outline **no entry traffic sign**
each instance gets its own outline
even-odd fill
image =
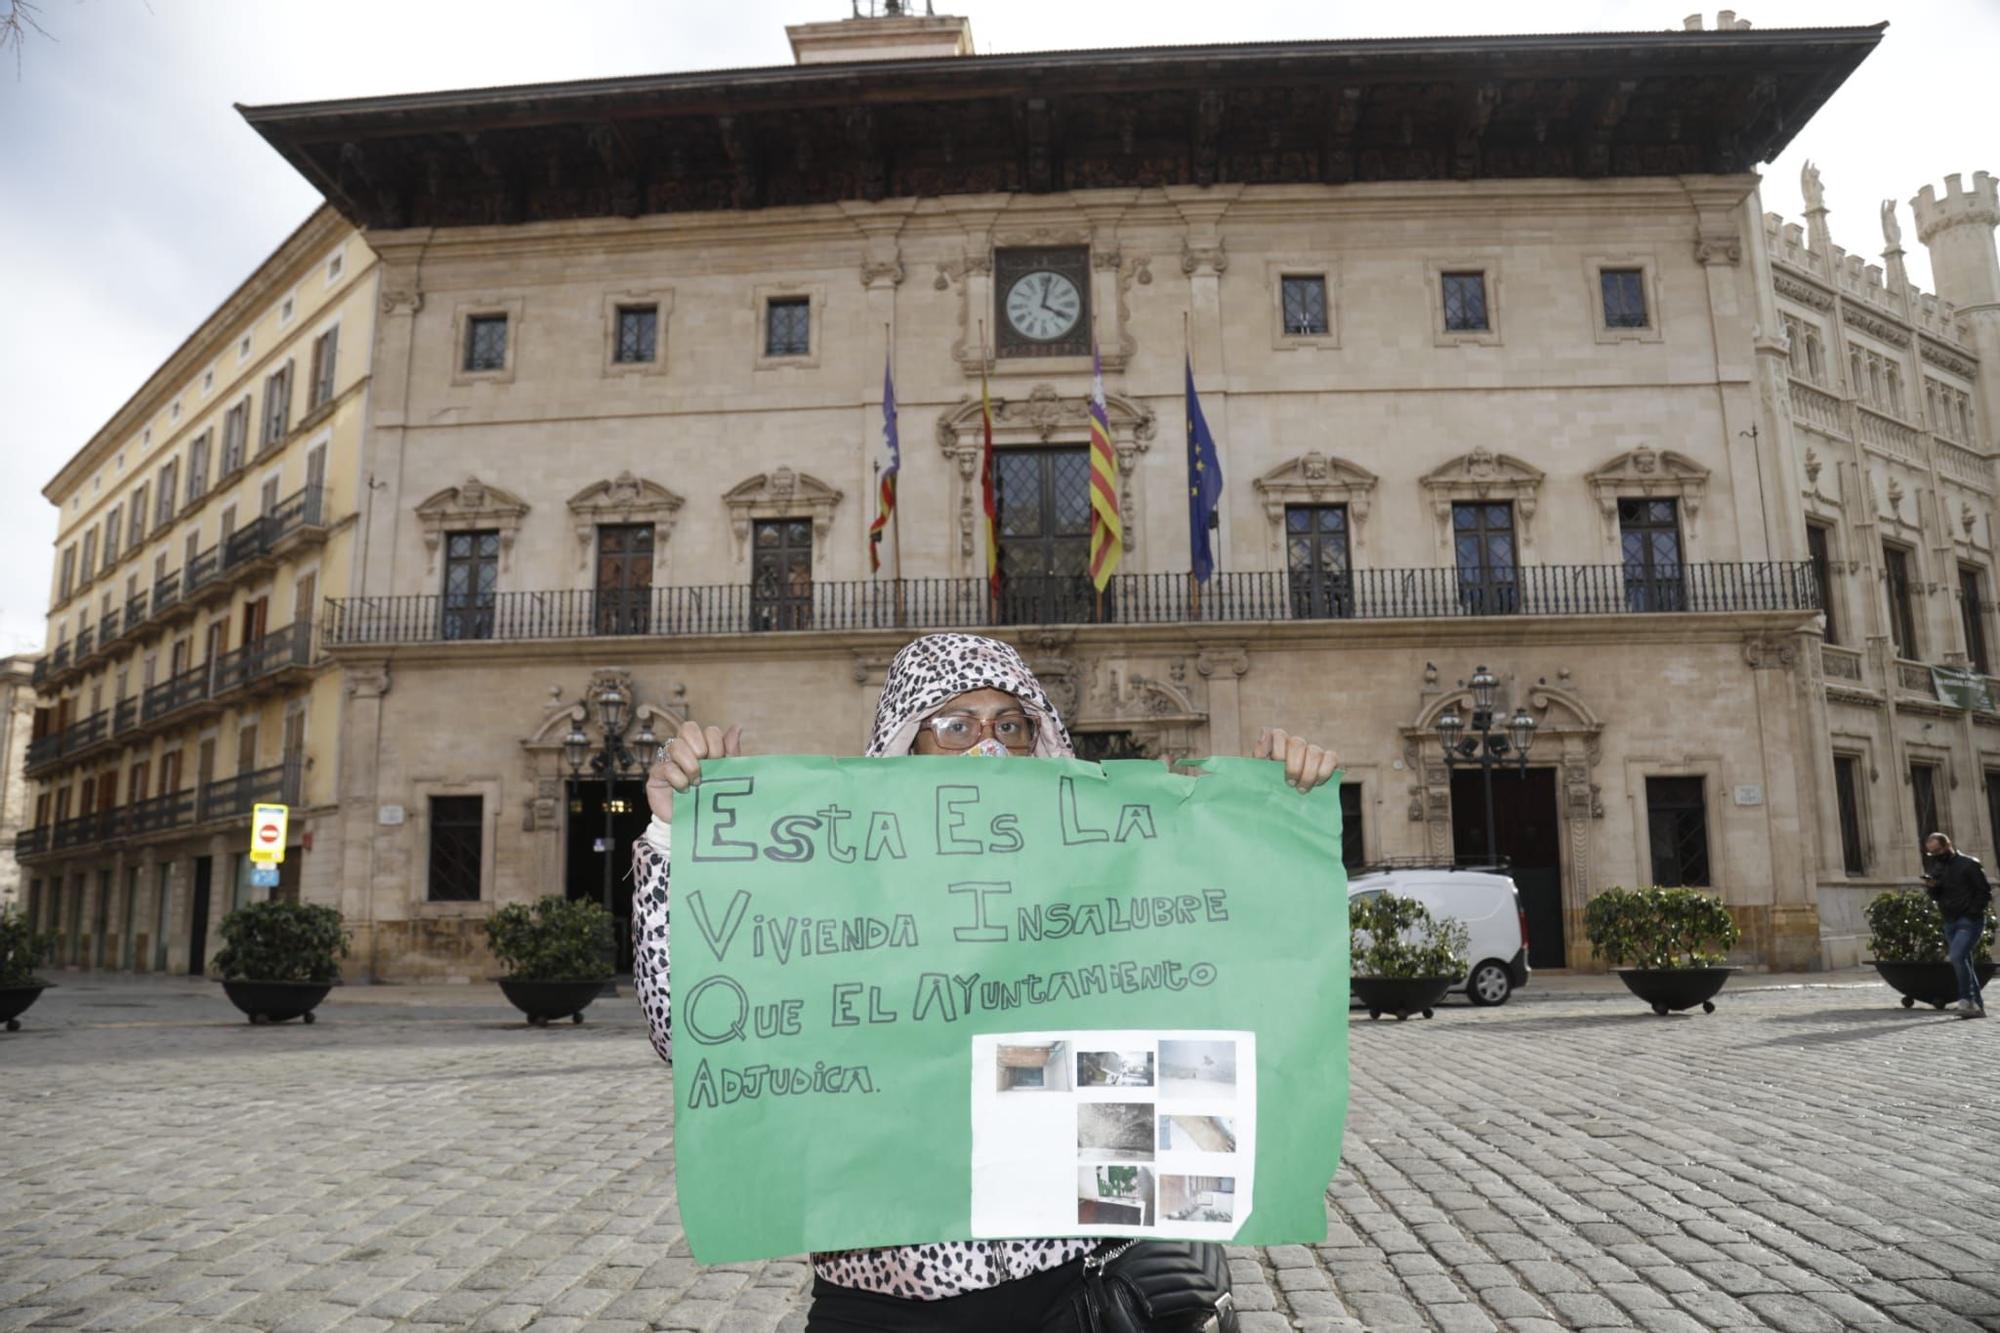
[[[289,808],[282,804],[260,804],[254,806],[251,838],[250,859],[253,865],[279,865],[284,860]]]

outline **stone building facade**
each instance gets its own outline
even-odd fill
[[[18,831],[26,827],[32,806],[24,769],[37,696],[33,682],[34,655],[19,655],[0,659],[0,847],[11,847]],[[0,905],[24,906],[19,862],[9,859],[0,861]]]
[[[1817,654],[1803,663],[1824,709],[1825,750],[1815,768],[1821,923],[1830,962],[1859,961],[1867,933],[1861,910],[1872,894],[1913,882],[1925,833],[1942,828],[1990,864],[2000,845],[2000,661],[1996,658],[1993,412],[2000,398],[2000,270],[1993,236],[2000,209],[1993,176],[1948,177],[1943,194],[1928,185],[1910,201],[1920,242],[1928,249],[1939,294],[1921,292],[1908,281],[1898,207],[1882,203],[1883,263],[1873,265],[1833,244],[1819,173],[1808,165],[1803,183],[1808,209],[1803,226],[1767,215],[1763,237],[1787,355],[1772,360],[1774,417],[1792,438],[1808,553],[1818,570],[1827,609]]]
[[[1449,765],[1436,728],[1480,665],[1498,676],[1498,714],[1536,720],[1527,767],[1494,776],[1499,845],[1523,886],[1539,966],[1587,965],[1581,909],[1605,885],[1679,881],[1718,888],[1745,927],[1745,957],[1791,968],[1820,962],[1828,715],[1805,506],[1811,457],[1791,414],[1775,257],[1750,168],[1774,155],[1881,36],[1879,29],[1726,31],[970,57],[960,34],[846,42],[907,57],[849,63],[794,29],[797,69],[257,108],[248,119],[364,232],[382,264],[366,445],[376,533],[326,617],[326,644],[347,678],[331,895],[357,930],[357,970],[384,977],[485,975],[478,923],[497,905],[553,892],[596,896],[645,816],[640,787],[572,770],[562,740],[577,725],[596,735],[607,690],[637,727],[742,720],[759,752],[857,752],[890,654],[918,629],[979,626],[1022,646],[1093,755],[1242,753],[1274,722],[1338,745],[1351,858],[1483,856],[1487,839],[1479,772]],[[1101,352],[1128,549],[1103,606],[1079,579],[1092,336]],[[1191,589],[1182,417],[1188,359],[1226,471],[1216,578]],[[867,564],[886,359],[894,364],[902,452],[900,547],[879,576]],[[1003,593],[988,595],[978,497],[981,370],[990,380],[1001,496]]]
[[[43,493],[59,510],[47,653],[33,669],[40,700],[24,760],[34,806],[26,827],[11,835],[30,917],[59,938],[58,966],[202,973],[224,914],[253,897],[247,860],[252,805],[277,800],[295,808],[278,896],[335,897],[334,803],[340,678],[314,632],[320,598],[345,596],[357,544],[366,545],[365,489],[358,471],[374,331],[376,266],[368,246],[334,209],[321,207],[281,244],[60,471]]]

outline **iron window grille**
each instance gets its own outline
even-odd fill
[[[1644,274],[1642,269],[1608,268],[1600,271],[1600,279],[1605,327],[1611,329],[1646,329],[1649,325],[1644,286]]]
[[[1703,777],[1646,777],[1646,792],[1654,885],[1662,887],[1707,887],[1711,883]]]
[[[479,901],[482,859],[483,796],[467,796],[435,796],[430,799],[431,819],[428,877],[428,897],[430,901]]]
[[[1285,333],[1291,336],[1324,336],[1328,331],[1328,322],[1325,278],[1317,275],[1284,276],[1281,280],[1282,309]]]
[[[1490,330],[1484,272],[1447,272],[1442,275],[1442,296],[1445,329],[1455,332],[1484,332]]]
[[[508,318],[505,314],[473,315],[467,319],[464,355],[464,369],[469,372],[489,372],[505,370],[506,364],[508,329]]]
[[[617,310],[617,339],[614,360],[621,364],[649,364],[657,359],[657,306],[620,306]]]
[[[766,311],[766,355],[772,357],[806,356],[810,354],[810,298],[778,298],[768,301]]]

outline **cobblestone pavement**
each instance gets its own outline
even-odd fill
[[[601,1001],[583,1027],[523,1028],[489,988],[352,988],[334,995],[316,1026],[249,1027],[204,982],[70,978],[44,998],[0,1049],[0,1328],[668,1330],[796,1333],[809,1272],[798,1260],[701,1268],[688,1257],[673,1196],[669,1077],[652,1058],[631,1000]],[[1327,1242],[1235,1253],[1246,1331],[1647,1329],[1651,1330],[2000,1329],[2000,1026],[1900,1008],[1875,984],[1725,993],[1716,1015],[1657,1019],[1630,1000],[1575,995],[1481,1012],[1455,1005],[1428,1022],[1353,1021],[1354,1090],[1346,1159],[1331,1192]]]

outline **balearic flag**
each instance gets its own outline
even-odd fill
[[[999,553],[1000,532],[996,496],[992,414],[985,370],[982,363],[981,386],[982,449],[980,468],[981,495],[986,535],[986,569],[990,596],[997,602],[1001,595],[1002,587]]]
[[[1214,558],[1210,536],[1213,517],[1217,512],[1223,485],[1223,477],[1215,442],[1204,417],[1193,378],[1191,359],[1186,362],[1186,416],[1191,568],[1196,583],[1205,583],[1214,572]]]
[[[1116,457],[1110,435],[1099,354],[1093,340],[1093,381],[1089,407],[1090,425],[1090,495],[1092,515],[1090,551],[1090,577],[1097,592],[1103,592],[1116,570],[1123,548],[1116,484]]]
[[[880,469],[878,513],[869,529],[871,572],[879,572],[881,565],[881,545],[895,508],[897,493],[897,480],[900,469],[900,451],[894,386],[890,367],[885,363],[883,394],[884,433],[888,460]]]

